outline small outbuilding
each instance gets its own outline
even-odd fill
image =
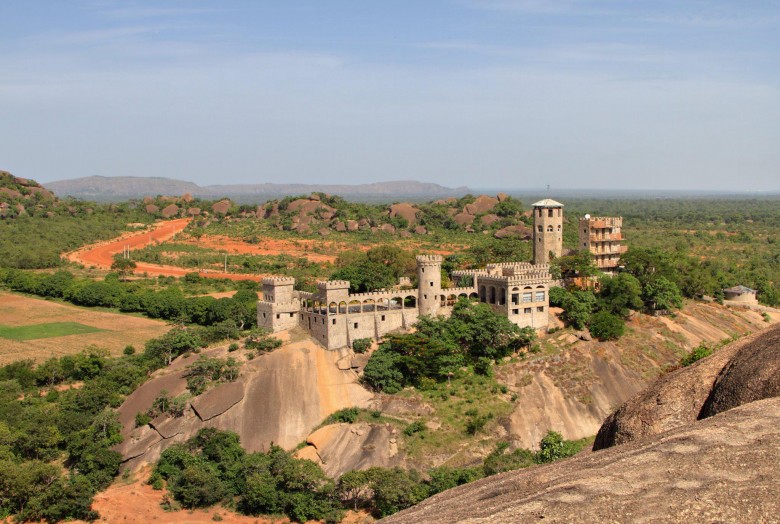
[[[738,302],[749,304],[758,304],[757,297],[757,291],[742,285],[739,285],[723,290],[725,300],[729,301]]]

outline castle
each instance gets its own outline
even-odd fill
[[[301,326],[316,340],[329,350],[350,347],[355,340],[363,338],[378,339],[392,331],[410,328],[421,315],[449,315],[458,299],[464,298],[485,303],[520,327],[531,327],[540,331],[548,326],[549,291],[552,281],[549,265],[550,257],[562,256],[563,205],[549,198],[533,204],[534,229],[533,248],[533,263],[519,262],[487,264],[484,269],[453,271],[452,276],[458,280],[471,280],[470,285],[442,289],[441,271],[442,257],[438,255],[417,255],[417,288],[396,287],[367,293],[349,293],[349,281],[318,281],[316,293],[294,290],[295,279],[288,277],[265,278],[262,283],[262,298],[257,304],[258,326],[275,332]]]

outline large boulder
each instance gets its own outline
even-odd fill
[[[774,328],[758,337],[749,344],[741,347],[720,373],[702,410],[701,417],[705,418],[750,402],[770,397],[780,396],[780,328]]]
[[[707,411],[704,403],[710,403],[723,411],[726,405],[734,406],[750,399],[764,398],[772,392],[777,393],[778,366],[780,355],[771,356],[771,352],[780,337],[780,326],[775,326],[764,331],[748,336],[717,351],[712,355],[693,364],[662,376],[650,387],[631,398],[605,420],[598,432],[593,449],[598,450],[644,438],[694,422]],[[725,386],[722,393],[717,393],[720,386],[716,384],[716,379]],[[760,365],[768,364],[766,373],[759,371]],[[724,368],[734,370],[718,378]],[[761,354],[759,358],[751,358],[755,354]]]
[[[581,523],[600,522],[777,522],[780,514],[780,459],[780,398],[772,398],[744,405],[724,413],[653,437],[595,453],[586,452],[567,460],[496,475],[446,491],[383,521],[389,524],[416,524],[422,522],[518,523],[523,522]]]
[[[406,220],[410,226],[416,223],[418,208],[412,204],[408,203],[398,203],[390,206],[389,211],[389,217],[395,217],[400,216]]]
[[[179,207],[175,204],[171,204],[162,209],[161,214],[162,218],[171,218],[179,214]]]

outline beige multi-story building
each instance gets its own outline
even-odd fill
[[[622,230],[622,217],[592,217],[586,214],[579,222],[579,249],[589,251],[593,256],[595,264],[601,271],[608,272],[614,271],[619,267],[621,255],[627,251],[627,247],[622,244],[623,239]]]

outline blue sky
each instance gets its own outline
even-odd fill
[[[354,183],[408,179],[474,187],[756,190],[780,190],[780,3],[776,1],[609,1],[541,0],[169,1],[161,2],[0,0],[0,168],[43,182],[92,175],[166,176],[207,184],[281,182],[329,182]]]

